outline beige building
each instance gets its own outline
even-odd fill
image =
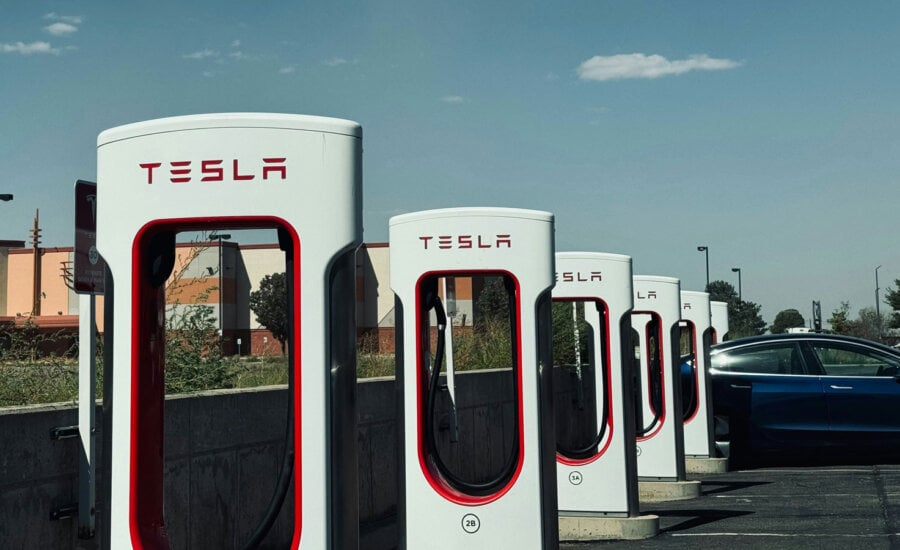
[[[266,275],[284,271],[284,254],[276,244],[253,244],[241,245],[225,240],[221,244],[217,241],[179,244],[176,251],[176,265],[166,285],[167,315],[179,316],[198,303],[208,306],[223,337],[225,353],[233,354],[281,354],[280,345],[270,332],[260,325],[249,305],[249,294],[258,289],[260,282]],[[46,330],[78,331],[78,295],[67,285],[67,274],[71,271],[73,247],[39,248],[37,264],[34,248],[24,248],[22,241],[0,241],[0,322],[24,322],[27,318]],[[360,335],[377,334],[378,349],[393,351],[393,294],[390,290],[388,249],[386,243],[364,244],[357,252],[357,287],[356,306]],[[102,332],[103,298],[98,298],[98,324]],[[39,271],[37,307],[35,307],[35,265]]]
[[[259,324],[249,304],[250,293],[258,289],[260,281],[267,275],[285,270],[284,254],[276,244],[240,244],[226,240],[221,243],[214,241],[177,244],[176,265],[166,285],[167,316],[181,316],[200,303],[207,306],[223,338],[223,348],[226,354],[281,354],[280,345],[270,332]],[[0,247],[0,322],[22,322],[29,318],[44,329],[78,331],[78,296],[67,284],[67,273],[71,271],[73,247],[40,248],[38,265],[40,273],[38,292],[39,314],[34,316],[34,248],[22,248],[22,242],[14,242],[12,247]],[[358,336],[368,351],[394,352],[394,295],[390,287],[389,247],[387,243],[365,243],[358,250],[356,256],[356,308]],[[448,292],[447,310],[455,326],[471,326],[473,317],[473,295],[478,293],[469,278],[456,278]],[[98,325],[102,331],[103,313],[102,296],[98,298]]]

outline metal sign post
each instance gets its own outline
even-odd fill
[[[79,472],[78,517],[78,537],[83,538],[93,538],[95,530],[96,474],[95,412],[96,384],[96,294],[104,292],[105,263],[96,249],[96,214],[97,200],[96,183],[80,180],[75,183],[75,239],[73,288],[79,295],[79,358],[78,381],[78,433],[82,448]]]

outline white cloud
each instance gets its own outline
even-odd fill
[[[463,97],[458,95],[447,95],[440,98],[440,101],[447,103],[453,104],[457,104],[464,103],[467,99]]]
[[[50,43],[41,41],[38,41],[30,43],[17,42],[10,44],[4,43],[0,43],[0,53],[15,53],[23,55],[42,54],[47,54],[58,55],[61,51],[57,48],[52,47]]]
[[[203,77],[207,78],[211,78],[215,76],[216,73],[212,71],[204,71],[201,73]]]
[[[83,20],[83,16],[64,15],[60,15],[54,12],[43,15],[44,19],[66,23],[73,25],[77,25],[81,24]]]
[[[295,72],[296,70],[296,66],[290,65],[292,66],[286,66],[279,69],[279,74],[291,74]]]
[[[231,44],[232,49],[233,48],[236,48],[241,46],[241,41],[239,40],[233,40]]]
[[[71,24],[62,22],[57,22],[45,27],[44,26],[44,30],[51,34],[55,36],[65,36],[69,35],[78,31],[77,27]]]
[[[243,52],[238,50],[230,53],[227,55],[232,58],[237,60],[246,59],[247,57]]]
[[[705,54],[690,56],[686,59],[678,60],[670,60],[660,55],[647,55],[638,53],[607,56],[595,56],[581,63],[577,70],[580,80],[603,81],[641,78],[652,79],[666,76],[679,75],[690,71],[701,70],[724,70],[736,68],[741,64],[733,60],[712,58]]]
[[[323,61],[323,65],[324,64],[330,67],[336,67],[348,63],[346,59],[338,57],[334,57]]]
[[[559,79],[559,77],[556,73],[552,72],[548,72],[545,76],[544,79],[547,81],[555,81]]]
[[[185,59],[200,60],[212,57],[216,57],[220,54],[216,51],[208,49],[203,50],[197,51],[181,56]]]

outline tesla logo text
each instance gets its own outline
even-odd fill
[[[140,163],[139,167],[145,170],[147,183],[152,185],[157,177],[167,178],[172,183],[190,183],[195,177],[200,176],[199,181],[206,182],[229,181],[248,181],[256,179],[259,174],[262,180],[276,179],[286,180],[286,157],[270,157],[262,159],[262,166],[255,165],[256,170],[240,165],[239,159],[232,159],[228,161],[221,159],[215,159],[196,161],[174,161],[166,163],[156,162]]]
[[[655,291],[649,291],[645,294],[647,295],[642,295],[640,291],[637,291],[636,295],[637,299],[656,299],[657,297],[657,292]]]
[[[422,236],[418,237],[423,244],[423,248],[427,250],[431,246],[435,246],[439,249],[470,249],[475,248],[484,249],[505,247],[506,248],[511,248],[511,234],[498,234],[496,235],[452,235]]]
[[[600,271],[583,272],[577,271],[569,272],[556,273],[556,281],[569,282],[585,282],[602,281],[602,276]]]

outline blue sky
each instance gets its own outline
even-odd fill
[[[742,267],[744,298],[761,304],[768,323],[783,308],[797,308],[808,319],[812,299],[820,299],[825,318],[846,299],[854,311],[874,304],[874,269],[879,263],[882,288],[900,277],[900,245],[895,237],[900,191],[900,6],[895,2],[619,2],[597,1],[551,2],[246,2],[16,2],[0,0],[0,191],[16,194],[13,203],[0,203],[0,239],[27,239],[35,208],[40,208],[45,246],[72,245],[72,183],[96,177],[96,134],[109,127],[158,117],[209,112],[246,111],[302,113],[353,119],[364,125],[365,240],[385,241],[390,215],[447,206],[510,206],[548,210],[557,214],[557,249],[627,253],[634,257],[635,273],[679,276],[684,289],[701,290],[705,282],[704,258],[696,245],[709,245],[711,278],[738,284],[731,267]]]

